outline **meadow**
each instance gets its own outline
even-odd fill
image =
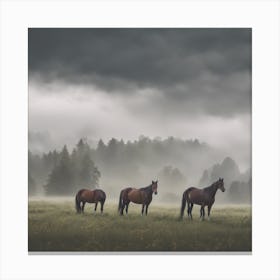
[[[117,212],[117,205],[113,202],[106,202],[103,215],[98,207],[97,212],[93,214],[93,204],[86,205],[84,214],[77,214],[74,207],[74,201],[67,199],[63,200],[38,199],[29,201],[28,214],[28,246],[29,252],[128,252],[136,251],[140,252],[230,252],[251,252],[252,245],[251,218],[251,207],[243,205],[213,205],[211,220],[199,221],[199,206],[194,206],[193,213],[193,221],[189,220],[185,217],[181,221],[179,217],[179,205],[172,205],[150,204],[148,216],[140,216],[141,206],[135,204],[130,206],[128,215],[120,216]]]

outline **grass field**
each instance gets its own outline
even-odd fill
[[[187,219],[179,220],[179,206],[158,206],[151,204],[148,216],[140,216],[141,205],[130,205],[128,216],[119,216],[116,210],[118,205],[109,202],[105,203],[105,209],[102,216],[99,211],[93,214],[93,205],[87,204],[85,208],[85,213],[81,215],[76,214],[73,201],[30,200],[29,204],[28,227],[29,235],[28,246],[30,252],[41,251],[145,251],[185,251],[189,252],[200,251],[251,251],[251,208],[247,206],[223,206],[213,205],[211,220],[199,221],[199,207],[195,206],[193,210],[193,222]]]

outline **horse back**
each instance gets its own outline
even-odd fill
[[[204,204],[208,204],[210,199],[207,194],[207,193],[204,192],[204,189],[194,188],[196,187],[190,187],[190,188],[186,190],[186,198],[188,202],[200,205]]]
[[[99,189],[95,189],[97,190],[93,190],[95,200],[99,201],[100,200],[105,200],[106,198],[106,194],[103,190]]]
[[[94,192],[91,190],[85,189],[83,189],[78,192],[78,193],[80,196],[80,200],[86,202],[90,202],[90,203],[94,202]]]
[[[202,196],[201,189],[195,188],[196,187],[191,187],[186,190],[186,197],[187,201],[191,203],[200,204],[199,202],[201,201]]]
[[[120,193],[120,199],[124,201],[127,201],[128,199],[128,194],[132,189],[131,187],[127,187],[127,188],[122,189]]]

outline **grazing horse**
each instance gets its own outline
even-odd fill
[[[106,198],[106,195],[104,191],[100,189],[90,190],[86,189],[83,189],[79,190],[75,197],[76,207],[77,213],[83,213],[86,202],[91,203],[95,203],[95,206],[94,211],[96,211],[98,203],[99,201],[101,204],[101,213],[103,213],[103,209]],[[82,207],[81,205],[82,202]]]
[[[128,212],[128,207],[130,202],[133,202],[137,204],[142,204],[142,214],[143,216],[145,206],[146,206],[145,213],[147,216],[149,204],[151,203],[153,193],[157,194],[157,186],[158,181],[152,181],[152,184],[146,187],[140,188],[141,189],[131,188],[127,188],[123,189],[120,193],[119,201],[118,210],[121,215],[123,215],[124,208],[126,208],[126,215]]]
[[[194,204],[197,204],[201,206],[200,213],[200,218],[204,220],[205,214],[204,207],[208,205],[208,219],[210,219],[210,214],[211,208],[215,201],[215,196],[218,189],[219,189],[223,192],[225,191],[223,178],[219,178],[219,180],[215,182],[211,185],[202,189],[200,189],[193,187],[188,188],[183,194],[182,200],[181,211],[181,219],[183,216],[186,205],[186,201],[188,205],[188,218],[189,216],[192,220],[192,209]]]

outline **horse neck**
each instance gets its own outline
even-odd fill
[[[146,186],[145,190],[148,194],[152,195],[153,191],[152,189],[152,185],[151,185],[147,187]]]
[[[215,197],[216,193],[218,189],[218,186],[215,184],[214,184],[209,187],[210,193],[212,197]]]

